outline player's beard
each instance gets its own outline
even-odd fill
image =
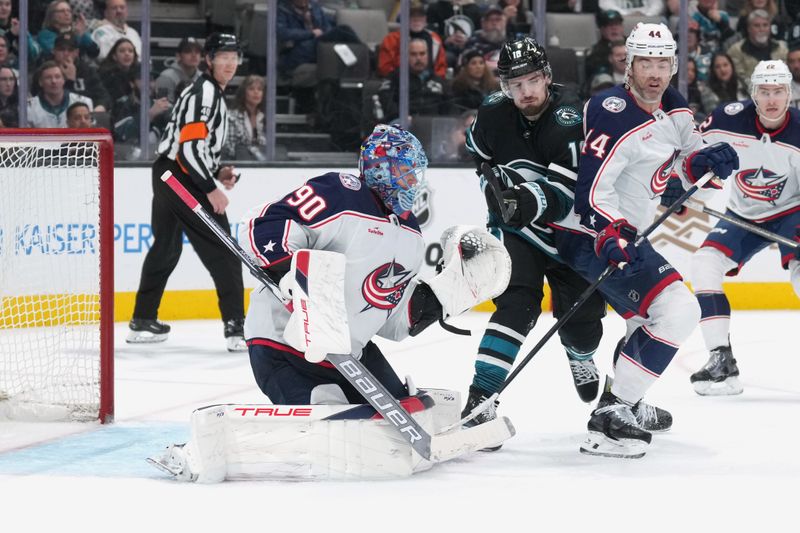
[[[660,102],[665,91],[666,91],[667,83],[659,84],[658,89],[649,86],[649,80],[643,84],[639,85],[632,79],[628,85],[638,100],[645,104],[652,105],[656,104]]]

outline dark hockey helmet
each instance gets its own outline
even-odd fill
[[[502,81],[542,70],[547,77],[552,77],[552,71],[544,48],[532,37],[527,36],[522,38],[506,42],[501,49],[497,65],[498,73]]]
[[[213,59],[213,58],[217,52],[230,51],[236,52],[241,60],[242,54],[242,49],[236,35],[226,33],[214,32],[206,38],[203,49],[204,53],[208,58]]]

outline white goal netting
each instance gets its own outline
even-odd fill
[[[56,142],[31,136],[30,140],[7,141],[0,134],[0,417],[44,419],[95,419],[101,416],[101,384],[105,370],[101,373],[101,259],[100,222],[101,142]]]

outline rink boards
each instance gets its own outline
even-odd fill
[[[115,172],[115,317],[117,321],[129,320],[131,314],[142,263],[152,240],[150,224],[150,209],[152,193],[150,168],[118,168]],[[427,187],[416,209],[427,244],[424,275],[430,275],[441,254],[438,238],[444,229],[454,224],[472,224],[481,226],[485,223],[486,209],[476,174],[470,169],[435,168],[426,171]],[[781,269],[777,249],[773,247],[758,254],[745,267],[738,277],[730,279],[725,287],[735,309],[799,309],[800,305],[788,282],[788,273]],[[164,320],[180,319],[213,318],[219,316],[213,282],[186,240],[180,263],[170,278],[158,316]],[[237,224],[250,207],[283,196],[310,178],[323,173],[327,169],[285,168],[241,168],[242,178],[233,191],[228,192],[229,199],[228,216],[232,224]],[[690,257],[717,220],[701,213],[691,212],[688,216],[670,218],[651,240],[685,278],[689,277]],[[724,210],[725,193],[720,193],[709,206],[718,210]],[[246,272],[244,278],[246,288],[256,287],[256,281]],[[355,168],[330,168],[337,171],[355,173]],[[544,307],[549,310],[549,299],[546,292]],[[485,304],[478,309],[491,310],[491,304]]]

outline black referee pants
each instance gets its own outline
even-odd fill
[[[227,216],[215,214],[205,194],[193,185],[191,178],[183,172],[175,161],[162,156],[155,161],[152,172],[153,199],[152,204],[151,223],[154,241],[144,260],[139,288],[137,292],[133,318],[155,319],[167,281],[180,259],[184,232],[203,264],[210,273],[216,288],[219,307],[223,321],[244,318],[244,293],[241,262],[180,199],[160,178],[165,171],[170,170],[185,187],[189,190],[221,227],[230,234],[230,226]]]

